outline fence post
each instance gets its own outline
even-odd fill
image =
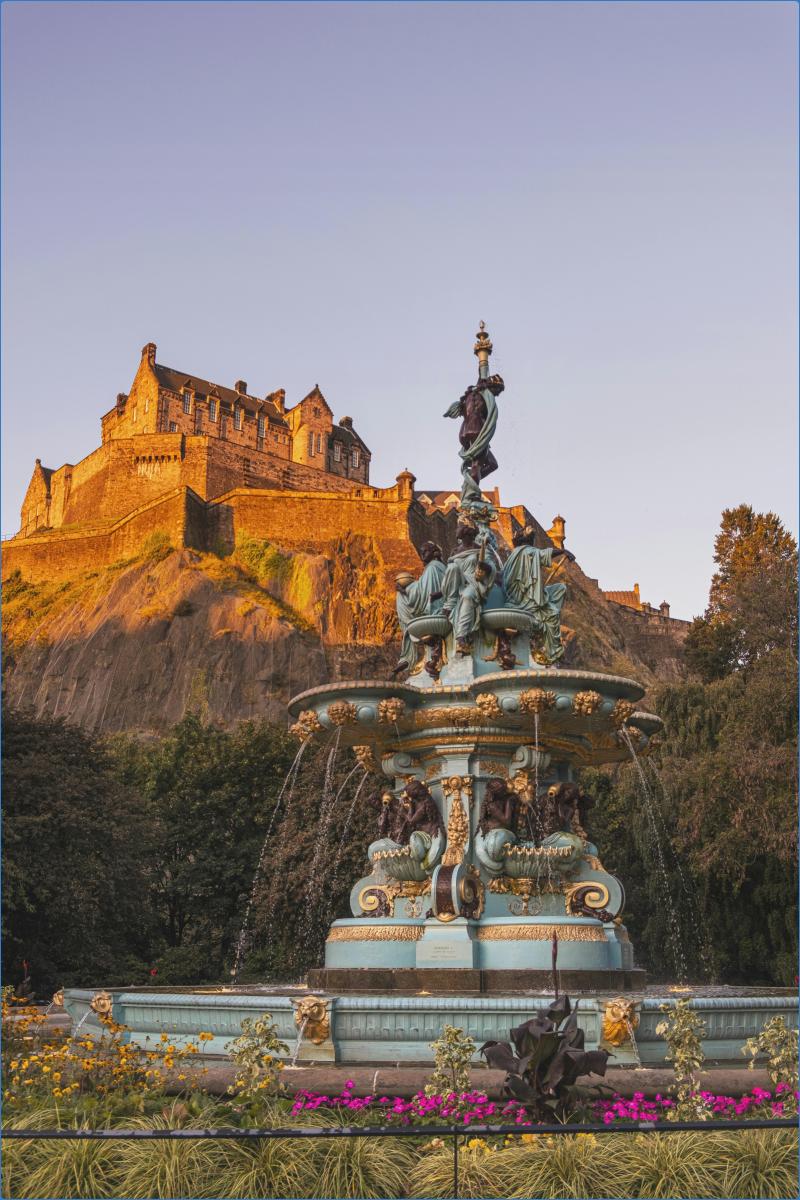
[[[458,1164],[458,1134],[457,1127],[454,1127],[453,1134],[453,1197],[457,1200],[459,1193]]]

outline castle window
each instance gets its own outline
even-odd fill
[[[341,453],[342,448],[340,442],[336,441],[334,444],[334,448],[333,453],[334,461],[339,462],[341,461],[342,454]]]
[[[258,438],[263,439],[265,435],[265,418],[263,415],[259,415],[257,421],[257,434]]]
[[[354,448],[352,452],[352,457],[351,462],[353,468],[358,468],[360,463],[360,454],[358,449]]]
[[[237,406],[234,411],[234,428],[237,430],[241,430],[242,426],[242,409]]]
[[[314,405],[313,408],[313,414],[315,417],[319,417],[321,415],[320,411],[320,407],[318,405]]]
[[[137,409],[135,406],[132,410],[132,421],[136,423],[137,417]]]
[[[169,422],[169,432],[177,432],[177,426],[176,422]]]
[[[184,388],[182,395],[183,412],[187,414],[191,413],[191,403],[192,395],[190,390]]]
[[[214,422],[216,421],[217,411],[217,404],[215,399],[209,399],[209,408],[208,413],[209,421]]]
[[[317,433],[316,438],[316,450],[319,455],[322,451],[321,440],[321,435]]]
[[[314,436],[313,432],[309,432],[308,437],[308,455],[313,457],[314,451]]]

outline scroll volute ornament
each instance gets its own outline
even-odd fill
[[[295,1006],[294,1020],[296,1025],[306,1039],[318,1045],[330,1038],[330,1020],[328,1008],[328,1001],[316,996],[307,996],[293,1002]]]

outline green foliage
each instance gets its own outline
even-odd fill
[[[293,560],[291,555],[282,552],[270,542],[246,536],[237,540],[235,552],[238,560],[250,570],[261,583],[273,582],[284,583],[291,577]]]
[[[4,712],[2,756],[4,791],[3,966],[6,980],[18,979],[23,958],[30,963],[34,989],[45,995],[63,985],[85,983],[88,979],[123,984],[142,980],[155,926],[146,902],[152,846],[151,827],[144,804],[118,780],[109,754],[97,739],[59,720],[37,719],[27,712]]]
[[[470,1065],[475,1049],[475,1041],[460,1028],[445,1023],[439,1038],[429,1046],[434,1052],[434,1071],[424,1089],[426,1095],[435,1095],[444,1096],[466,1092],[470,1086]]]
[[[765,1023],[759,1035],[746,1041],[742,1052],[750,1056],[749,1068],[753,1069],[761,1058],[766,1058],[766,1067],[774,1091],[779,1087],[785,1092],[784,1101],[787,1116],[796,1114],[797,1106],[795,1093],[798,1086],[798,1029],[787,1029],[783,1016],[776,1016]]]
[[[152,563],[158,562],[169,556],[174,550],[167,532],[163,530],[155,530],[143,541],[140,552],[140,557],[146,561]]]
[[[257,1018],[247,1018],[241,1022],[241,1034],[226,1047],[237,1069],[235,1085],[228,1090],[237,1092],[242,1096],[251,1098],[264,1091],[272,1092],[279,1086],[280,1074],[283,1067],[279,1057],[288,1055],[288,1046],[278,1038],[274,1022],[267,1015]]]
[[[686,644],[687,661],[705,682],[722,677],[737,669],[751,667],[765,654],[780,648],[797,658],[797,544],[774,513],[756,514],[749,505],[723,511],[720,531],[716,538],[714,558],[717,568],[711,583],[708,606],[703,617],[694,622]]]
[[[673,1005],[661,1005],[659,1010],[667,1014],[667,1019],[656,1026],[656,1033],[667,1041],[666,1060],[672,1062],[675,1076],[677,1103],[670,1111],[670,1120],[705,1120],[708,1115],[707,1106],[699,1095],[700,1073],[704,1060],[702,1040],[706,1035],[706,1026],[693,1010],[688,999],[680,999]]]
[[[601,801],[593,811],[593,838],[600,846],[607,866],[624,879],[628,910],[625,915],[641,963],[655,979],[674,978],[678,964],[663,951],[671,944],[670,910],[675,910],[688,975],[736,984],[791,984],[797,968],[797,679],[795,607],[797,547],[772,514],[758,515],[743,506],[725,513],[717,545],[717,565],[706,616],[695,623],[687,645],[687,657],[706,682],[693,681],[657,688],[651,702],[666,724],[661,748],[645,765],[658,839],[633,766],[583,773],[581,783]],[[667,898],[655,841],[661,841],[669,894]],[[706,652],[719,656],[714,667],[700,660]]]

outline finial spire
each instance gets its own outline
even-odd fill
[[[479,378],[487,378],[489,373],[489,356],[491,355],[493,347],[490,337],[485,327],[485,323],[482,319],[479,323],[479,330],[476,336],[476,342],[474,348],[474,352],[479,361]]]

